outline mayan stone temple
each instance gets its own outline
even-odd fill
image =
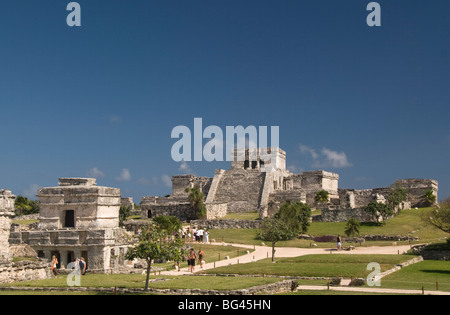
[[[361,190],[343,188],[339,188],[339,174],[322,170],[305,171],[299,174],[293,173],[286,169],[286,152],[279,148],[266,148],[264,149],[236,149],[232,151],[233,159],[230,170],[216,169],[213,177],[198,177],[194,175],[177,175],[172,177],[172,195],[164,197],[153,196],[141,198],[142,217],[149,218],[159,215],[174,215],[183,220],[188,220],[194,216],[194,212],[188,201],[185,189],[196,187],[200,189],[205,196],[205,202],[207,210],[207,219],[219,218],[233,212],[259,212],[260,218],[270,217],[276,213],[283,201],[308,203],[312,208],[321,208],[321,215],[315,216],[312,220],[317,221],[345,222],[352,217],[361,221],[368,221],[373,220],[362,208],[373,201],[385,203],[391,191],[390,187],[377,188]],[[431,190],[437,198],[438,184],[436,180],[428,179],[404,179],[396,181],[393,185],[398,185],[408,190],[408,197],[400,206],[401,210],[421,206],[421,199],[425,191]],[[318,204],[315,200],[316,193],[322,190],[328,191],[329,201],[324,204]],[[260,152],[269,153],[271,157],[268,161]]]
[[[126,232],[119,225],[119,211],[121,203],[121,196],[120,189],[100,186],[96,186],[96,180],[92,178],[60,178],[58,187],[47,187],[39,190],[38,195],[40,206],[39,226],[37,230],[16,232],[11,232],[10,244],[17,244],[25,243],[31,246],[37,253],[39,257],[45,258],[51,261],[52,256],[57,256],[59,263],[59,268],[65,269],[68,263],[72,262],[81,257],[85,259],[90,272],[116,272],[125,262],[125,255],[128,244]]]

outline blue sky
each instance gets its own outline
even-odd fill
[[[366,23],[368,1],[354,0],[339,1],[197,0],[118,0],[78,1],[81,7],[81,27],[69,27],[66,23],[68,0],[27,1],[18,0],[0,2],[0,132],[3,140],[0,151],[0,186],[33,198],[39,187],[56,186],[60,177],[96,177],[98,184],[121,188],[123,196],[132,196],[138,204],[142,196],[170,194],[170,176],[186,173],[212,177],[216,168],[229,169],[229,162],[198,162],[176,163],[171,159],[172,129],[180,124],[193,128],[194,117],[202,118],[204,126],[280,126],[280,147],[287,152],[287,166],[295,172],[317,169],[332,171],[340,175],[339,187],[361,189],[387,186],[401,178],[431,178],[440,181],[440,200],[450,195],[450,129],[448,121],[450,110],[450,2],[446,0],[420,1],[378,1],[381,7],[381,27],[369,27]]]

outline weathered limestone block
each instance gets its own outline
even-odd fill
[[[72,228],[113,228],[118,226],[118,217],[121,200],[120,189],[100,186],[96,186],[96,179],[86,178],[59,178],[59,187],[48,187],[40,189],[38,193],[40,204],[40,229],[59,229],[67,227]]]
[[[211,220],[225,217],[227,214],[227,210],[228,208],[227,203],[206,203],[207,219]]]
[[[15,196],[11,194],[11,191],[2,189],[4,190],[0,190],[0,263],[6,263],[12,261],[12,256],[9,250],[9,239],[11,223],[11,218],[14,213],[14,208]]]

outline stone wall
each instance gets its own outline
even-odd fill
[[[313,222],[345,222],[352,218],[357,220],[360,222],[374,222],[374,218],[362,209],[353,209],[333,210],[323,209],[321,215],[313,216],[312,218]]]
[[[421,253],[422,257],[426,260],[435,260],[450,261],[450,251],[432,251],[428,250],[430,251],[422,251]]]
[[[189,173],[188,175],[178,175],[172,176],[172,196],[177,197],[183,197],[187,199],[188,193],[184,192],[186,188],[193,188],[195,187],[202,191],[205,196],[207,196],[209,190],[212,182],[212,178],[208,177],[198,177]]]
[[[435,260],[450,261],[450,250],[433,250],[427,249],[427,245],[423,245],[417,245],[412,247],[413,253],[422,256],[424,260]]]
[[[258,220],[249,220],[227,219],[217,220],[191,220],[191,227],[197,227],[209,229],[256,229],[260,228],[262,221]]]
[[[298,285],[298,280],[285,280],[270,284],[252,287],[247,289],[235,290],[213,290],[191,289],[155,289],[151,288],[146,292],[142,289],[112,288],[98,288],[76,287],[67,287],[63,288],[51,287],[35,288],[14,286],[16,287],[0,287],[0,291],[31,291],[36,292],[41,291],[58,293],[62,291],[71,292],[84,292],[88,291],[109,294],[119,293],[124,294],[142,294],[146,293],[151,294],[161,294],[184,295],[230,295],[234,296],[262,294],[270,294],[288,292],[294,291]]]
[[[296,190],[279,190],[281,191],[276,191],[270,194],[269,199],[268,207],[267,216],[271,217],[277,213],[281,204],[287,202],[293,203],[298,202],[306,203],[306,193],[302,191]]]
[[[227,203],[206,203],[207,219],[210,220],[222,218],[226,216],[227,214],[227,210],[228,208]]]
[[[408,193],[407,201],[411,203],[411,207],[421,207],[425,206],[423,203],[422,196],[427,190],[431,190],[436,197],[436,200],[438,200],[438,183],[436,180],[428,179],[404,179],[400,180],[397,180],[395,184],[407,189]]]
[[[46,261],[33,261],[25,260],[21,261],[7,264],[0,264],[0,283],[9,283],[21,281],[40,280],[47,279],[51,277],[51,273],[50,264]]]
[[[263,187],[264,178],[263,174],[258,170],[248,170],[232,169],[222,174],[213,202],[224,203],[228,203],[228,213],[243,212],[253,212],[259,210],[260,204],[260,200]]]
[[[177,217],[181,221],[189,221],[195,219],[196,215],[195,210],[189,202],[173,202],[175,203],[161,204],[157,204],[141,203],[141,218],[153,218],[160,215],[169,216],[173,216]]]

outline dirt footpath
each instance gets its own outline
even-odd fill
[[[344,250],[338,251],[336,249],[316,248],[303,248],[281,247],[276,247],[275,258],[294,257],[316,254],[394,254],[401,254],[410,249],[409,245],[406,246],[383,246],[361,247],[357,247],[353,250],[349,251]],[[259,246],[236,244],[213,243],[212,245],[219,245],[217,246],[229,245],[246,249],[250,252],[249,253],[232,259],[226,259],[212,263],[208,263],[204,264],[202,270],[198,264],[194,267],[196,272],[209,269],[216,267],[226,266],[241,263],[248,263],[272,257],[272,248],[269,246]],[[187,267],[183,267],[180,271],[174,270],[160,273],[167,275],[175,275],[190,274],[190,273]]]

